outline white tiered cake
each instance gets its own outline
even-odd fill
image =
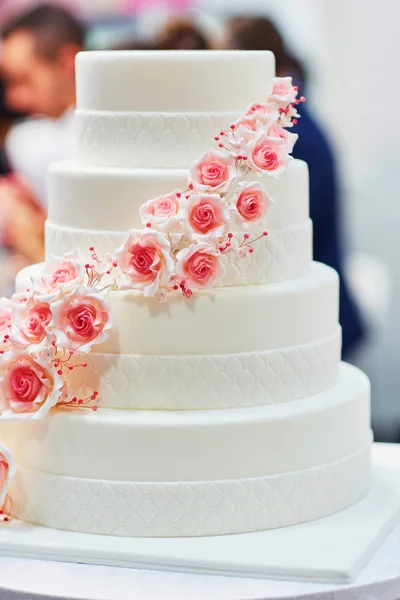
[[[56,407],[40,420],[17,420],[0,424],[0,439],[12,450],[18,469],[11,491],[12,516],[28,522],[63,530],[124,536],[205,536],[265,530],[317,519],[354,504],[366,495],[370,481],[370,394],[367,376],[340,361],[340,329],[338,323],[338,276],[331,268],[312,262],[312,228],[308,212],[308,175],[306,163],[292,159],[280,180],[263,175],[260,180],[274,200],[264,223],[269,235],[256,242],[253,251],[237,261],[234,252],[224,257],[226,272],[215,289],[198,290],[190,299],[178,292],[162,303],[137,291],[110,290],[107,294],[113,323],[106,340],[87,355],[87,369],[71,369],[70,382],[78,397],[84,397],[87,388],[98,391],[97,412]],[[89,52],[77,56],[77,85],[78,161],[56,164],[50,170],[49,215],[46,230],[46,254],[60,256],[76,248],[86,255],[92,246],[100,257],[124,244],[127,230],[144,228],[138,213],[142,203],[175,189],[185,190],[190,164],[213,145],[218,131],[226,131],[251,103],[271,94],[275,58],[269,52]],[[18,288],[23,291],[42,266],[26,269],[18,276]]]

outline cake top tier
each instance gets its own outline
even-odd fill
[[[168,112],[225,112],[243,111],[245,107],[255,100],[266,98],[271,89],[271,81],[275,74],[275,61],[272,52],[264,51],[99,51],[78,53],[76,66],[77,78],[77,108],[81,110],[149,112],[153,111]]]

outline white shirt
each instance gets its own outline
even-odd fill
[[[15,124],[8,133],[5,144],[6,153],[12,170],[26,181],[44,207],[47,207],[47,173],[49,165],[56,161],[76,157],[76,142],[74,122],[74,109],[70,107],[59,119],[41,118],[32,118]]]

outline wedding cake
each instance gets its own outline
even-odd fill
[[[87,533],[140,537],[212,536],[278,528],[317,519],[355,504],[367,494],[370,482],[370,391],[367,376],[340,361],[341,339],[338,321],[338,276],[330,267],[312,262],[312,226],[310,218],[307,164],[289,157],[297,137],[289,130],[298,117],[296,106],[302,101],[289,78],[275,79],[274,58],[270,52],[84,52],[77,57],[77,160],[54,165],[50,170],[46,238],[46,264],[30,267],[19,273],[15,298],[1,304],[2,355],[0,359],[2,399],[0,473],[2,477],[4,509],[12,518],[52,528]]]

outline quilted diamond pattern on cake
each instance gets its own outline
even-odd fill
[[[272,351],[232,355],[186,356],[149,356],[88,354],[86,371],[77,370],[70,373],[69,380],[74,393],[82,396],[94,389],[99,391],[98,405],[102,407],[132,409],[210,409],[243,407],[293,401],[321,392],[334,385],[337,379],[340,360],[341,338],[340,333],[333,337],[308,345]]]
[[[228,127],[239,115],[235,113],[218,113],[214,114],[204,113],[173,114],[91,112],[77,110],[76,116],[78,143],[78,153],[81,160],[87,164],[118,167],[149,168],[186,168],[200,155],[210,148],[216,133]]]
[[[292,279],[307,274],[312,260],[312,223],[308,220],[305,224],[287,229],[270,231],[267,238],[254,244],[254,253],[237,261],[235,254],[227,254],[224,258],[227,268],[227,274],[218,286],[240,286],[276,282]],[[106,232],[70,229],[59,227],[47,222],[46,227],[46,256],[62,256],[73,248],[77,248],[86,253],[90,247],[94,246],[99,254],[113,253],[126,239],[126,232]]]
[[[332,463],[304,471],[248,479],[204,482],[162,483],[139,483],[86,480],[43,473],[20,467],[11,492],[14,516],[25,521],[55,528],[88,533],[124,536],[149,536],[154,537],[212,535],[247,532],[286,526],[318,518],[339,511],[361,499],[369,488],[370,444],[354,454]]]

